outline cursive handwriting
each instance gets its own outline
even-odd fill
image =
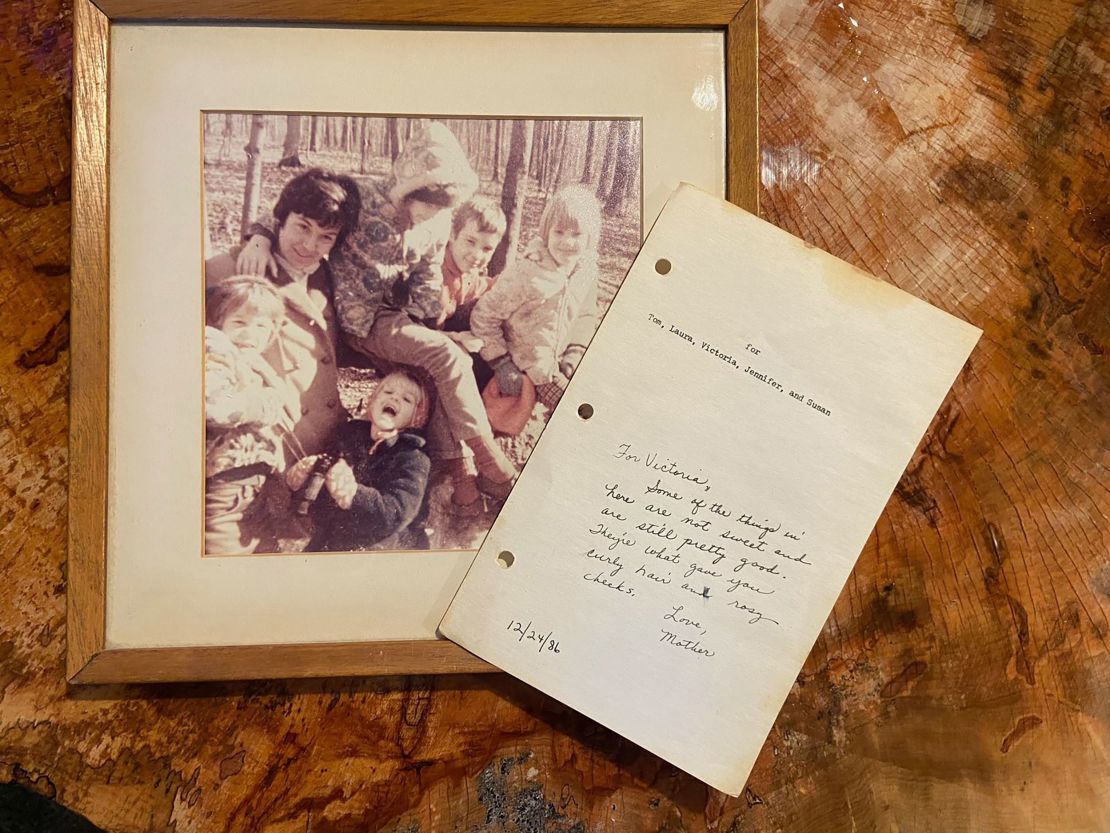
[[[667,489],[662,486],[661,480],[657,478],[655,484],[647,487],[644,494],[659,494],[676,501],[682,501],[683,497],[678,493]]]
[[[588,559],[595,559],[614,568],[608,572],[610,577],[615,577],[625,566],[621,559],[619,554],[615,554],[599,553],[595,548],[591,548],[583,555]]]
[[[660,523],[645,522],[637,525],[636,529],[666,540],[673,540],[677,539],[678,535],[676,531]]]
[[[709,478],[699,473],[693,473],[682,468],[675,460],[665,456],[660,456],[658,452],[654,451],[639,453],[634,453],[630,443],[621,443],[613,455],[616,459],[636,463],[642,463],[644,467],[695,485],[702,486],[705,491],[709,491]]]
[[[695,574],[699,574],[717,578],[720,578],[722,574],[700,566],[695,562],[691,562],[683,578],[688,578]]]
[[[617,592],[632,596],[636,595],[635,590],[630,586],[626,586],[625,582],[623,579],[618,583],[614,584],[604,572],[585,573],[582,578],[591,583],[599,585]]]
[[[598,522],[595,527],[589,530],[590,534],[599,535],[607,540],[611,542],[608,549],[613,551],[618,546],[635,546],[636,540],[619,533],[615,534],[609,531],[608,526],[602,522]]]
[[[666,585],[671,583],[670,573],[669,571],[665,577],[648,570],[642,563],[636,570],[635,574],[646,578],[657,583]]]
[[[752,542],[749,538],[734,536],[727,529],[722,532],[720,537],[726,540],[733,541],[753,550],[763,552],[769,542],[761,540]]]
[[[627,504],[634,504],[636,501],[632,498],[624,495],[619,492],[619,484],[614,483],[605,487],[607,497],[620,501]]]
[[[671,606],[671,611],[663,616],[664,621],[672,621],[682,625],[687,625],[699,630],[700,635],[704,636],[707,632],[699,621],[692,619],[685,615],[681,615],[685,608],[684,604],[683,605]]]
[[[751,614],[747,624],[755,624],[759,622],[765,621],[779,626],[779,622],[766,616],[758,610],[749,606],[736,601],[732,601],[729,606],[743,612]]]
[[[622,441],[606,457],[621,466],[611,465],[596,487],[595,519],[579,531],[597,546],[585,546],[578,552],[589,563],[581,578],[591,586],[620,595],[634,605],[663,603],[658,611],[659,643],[709,660],[722,652],[701,642],[719,626],[732,627],[731,638],[738,626],[760,624],[781,627],[790,617],[790,593],[774,595],[787,582],[800,580],[819,552],[818,541],[790,519],[765,512],[753,503],[743,505],[712,495],[711,474],[661,450]],[[730,653],[737,640],[729,638]]]
[[[769,521],[765,519],[762,523],[754,521],[753,516],[749,514],[745,514],[737,518],[737,522],[744,525],[759,529],[761,531],[758,537],[761,540],[771,533],[775,533],[781,528],[781,524],[771,525]]]
[[[677,634],[664,629],[660,629],[661,636],[659,642],[678,648],[686,650],[702,656],[709,657],[715,656],[715,651],[701,647],[701,641],[685,638]]]
[[[758,594],[765,595],[773,594],[775,590],[764,590],[757,586],[738,578],[730,578],[726,580],[730,586],[726,592],[731,593],[738,589],[742,589],[749,590]]]

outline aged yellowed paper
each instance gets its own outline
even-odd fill
[[[931,419],[980,335],[979,330],[691,186],[682,185],[668,201],[531,458],[441,624],[443,635],[729,794],[738,796],[771,726],[871,530]]]

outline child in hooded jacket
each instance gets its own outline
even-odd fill
[[[479,353],[493,369],[500,394],[511,397],[520,395],[526,377],[535,386],[538,399],[553,408],[577,366],[597,327],[598,287],[597,250],[601,227],[600,205],[590,189],[575,185],[559,190],[543,209],[538,237],[532,240],[521,258],[499,278],[476,303],[471,314],[471,332],[484,343]]]

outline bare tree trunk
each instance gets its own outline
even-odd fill
[[[583,184],[590,184],[593,175],[591,170],[593,163],[593,158],[595,139],[595,128],[596,122],[591,120],[588,125],[588,129],[583,170],[580,181]]]
[[[484,122],[474,124],[471,156],[474,160],[474,166],[476,172],[480,171],[485,161],[484,155],[486,148],[485,138],[488,132],[488,123]]]
[[[233,136],[234,114],[228,113],[225,115],[224,126],[220,146],[219,157],[221,161],[226,161],[230,155]]]
[[[318,125],[320,117],[318,116],[312,116],[311,119],[310,144],[310,150],[314,152],[318,149]]]
[[[391,117],[387,119],[386,137],[387,151],[390,158],[391,162],[395,162],[400,152],[400,129],[399,118]]]
[[[566,154],[567,154],[567,135],[569,127],[568,122],[564,121],[559,124],[558,137],[555,148],[555,170],[553,178],[553,186],[556,191],[559,187],[562,179]]]
[[[611,177],[616,139],[616,125],[610,121],[605,150],[601,166],[598,172],[598,182],[596,193],[599,199],[604,201],[607,193],[608,185],[608,181]]]
[[[540,148],[542,144],[542,139],[546,123],[541,120],[533,121],[533,130],[534,140],[531,146],[528,161],[527,175],[538,180],[539,175],[540,157]]]
[[[553,145],[552,139],[554,134],[557,129],[557,124],[548,120],[545,124],[544,137],[540,165],[541,186],[545,194],[551,190],[550,182],[551,176],[552,144]]]
[[[629,155],[630,174],[628,178],[628,186],[625,193],[626,200],[634,201],[638,206],[640,202],[639,185],[643,172],[642,168],[641,137],[639,130],[632,130],[630,125]]]
[[[278,163],[280,167],[301,168],[303,164],[299,157],[299,150],[301,138],[303,115],[287,115],[287,124],[281,159]]]
[[[532,172],[532,177],[536,182],[542,193],[545,185],[544,175],[546,139],[548,127],[547,121],[537,121],[534,132],[533,155],[535,162],[534,169]]]
[[[494,153],[492,180],[499,183],[501,176],[500,170],[501,166],[502,134],[503,122],[500,120],[495,120],[495,130]]]
[[[360,155],[360,164],[359,169],[361,174],[367,173],[367,166],[370,153],[371,141],[371,133],[369,120],[364,118],[362,121],[362,131]]]
[[[604,206],[604,212],[612,216],[621,213],[632,166],[632,155],[630,146],[631,123],[627,120],[622,120],[616,123],[617,141],[613,178]]]
[[[501,205],[508,222],[507,229],[491,260],[489,271],[491,275],[498,275],[513,262],[520,239],[528,163],[532,151],[535,121],[530,120],[513,120],[512,125],[506,170],[501,200]]]
[[[245,236],[257,215],[260,199],[262,168],[261,155],[259,142],[265,123],[264,115],[254,114],[251,118],[251,128],[248,144],[244,147],[247,157],[246,177],[243,208],[240,233]]]

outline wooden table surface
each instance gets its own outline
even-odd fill
[[[765,219],[983,328],[986,333],[900,482],[783,709],[741,799],[729,799],[507,676],[68,689],[63,679],[65,556],[71,43],[69,6],[56,0],[7,0],[0,13],[0,349],[0,829],[300,833],[467,831],[1093,831],[1110,829],[1110,470],[1110,175],[1110,2],[1069,0],[765,0],[761,14],[762,213]]]

